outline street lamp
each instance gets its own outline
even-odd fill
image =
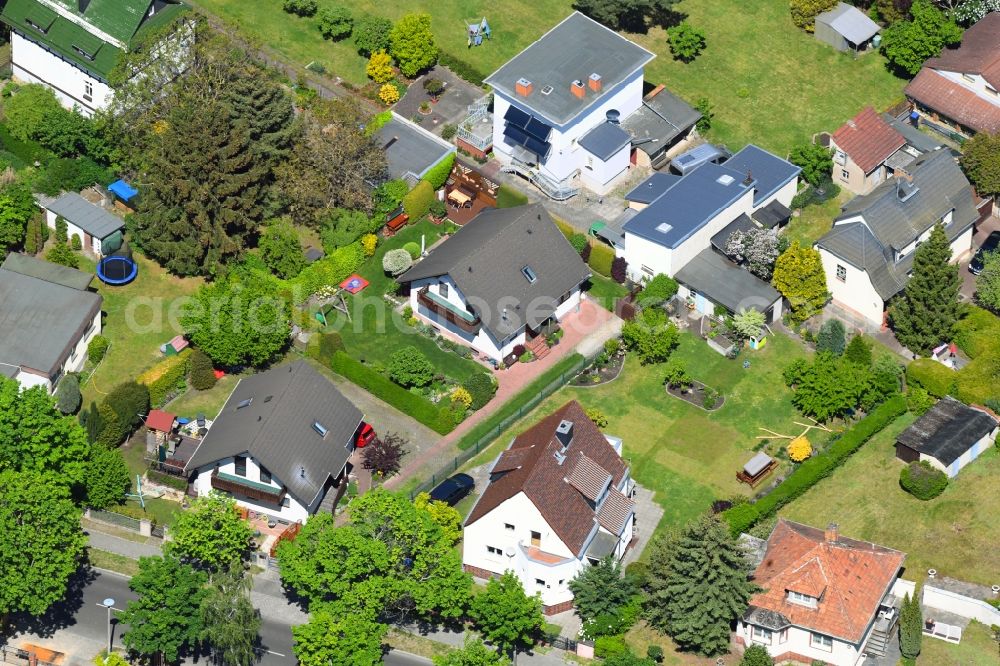
[[[107,662],[107,658],[109,658],[112,651],[112,633],[111,612],[115,602],[115,599],[109,597],[99,604],[107,609],[107,617],[108,619],[107,624],[108,646],[108,657],[106,657],[105,662]]]

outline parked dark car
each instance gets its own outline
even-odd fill
[[[437,501],[441,501],[453,506],[463,499],[474,487],[474,480],[468,474],[460,473],[450,477],[442,482],[430,492],[430,499]]]
[[[969,270],[972,274],[977,275],[983,270],[986,252],[995,252],[1000,246],[1000,231],[992,231],[977,251],[969,265]]]

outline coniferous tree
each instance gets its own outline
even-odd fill
[[[915,353],[926,354],[937,345],[951,340],[959,315],[959,305],[958,298],[960,283],[957,266],[949,263],[952,257],[951,248],[942,225],[937,224],[929,238],[917,248],[914,258],[913,273],[902,295],[890,310],[892,326],[899,342]]]
[[[899,638],[900,650],[904,658],[912,659],[918,656],[921,650],[922,630],[923,619],[919,601],[915,594],[912,598],[908,593],[904,597],[900,611],[899,630]]]
[[[651,624],[671,636],[681,648],[709,656],[725,652],[729,645],[730,623],[745,612],[750,598],[757,588],[748,579],[750,567],[740,547],[719,519],[710,515],[689,524],[676,538],[665,539],[659,542],[650,563],[648,614]]]
[[[249,123],[250,144],[255,155],[266,163],[269,169],[288,156],[300,127],[295,121],[294,106],[291,98],[284,88],[268,78],[255,64],[249,64],[239,69],[242,75],[234,76],[227,88],[226,98],[230,105],[232,121],[245,120]]]
[[[568,586],[574,597],[574,605],[577,613],[584,622],[591,620],[603,614],[614,614],[630,602],[637,589],[631,578],[623,577],[619,563],[609,556],[597,564],[583,568],[575,578],[570,581]]]

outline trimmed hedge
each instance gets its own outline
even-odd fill
[[[459,77],[472,84],[478,87],[483,87],[483,81],[488,74],[480,70],[476,67],[444,51],[440,51],[438,55],[438,64],[446,67]]]
[[[946,488],[948,484],[948,479],[946,474],[926,461],[913,461],[901,470],[899,483],[903,489],[918,499],[926,501],[939,496]]]
[[[330,365],[333,371],[361,387],[427,426],[440,434],[446,434],[454,429],[455,425],[447,407],[440,408],[424,398],[401,387],[382,375],[341,351],[336,351]]]
[[[445,184],[452,171],[455,160],[455,153],[451,152],[435,165],[433,166],[424,174],[423,179],[430,183],[433,189],[437,190]]]
[[[973,359],[992,351],[1000,352],[1000,318],[985,309],[976,306],[968,305],[965,310],[965,316],[956,324],[954,342],[966,355]]]
[[[734,536],[745,532],[757,522],[772,515],[783,506],[803,494],[820,480],[827,476],[874,435],[882,430],[907,410],[906,399],[901,395],[895,394],[829,445],[826,449],[803,462],[775,489],[755,503],[738,505],[722,512]]]
[[[37,142],[32,140],[22,140],[15,137],[11,134],[9,128],[4,124],[0,123],[0,143],[6,151],[10,152],[26,164],[32,164],[37,161],[44,164],[53,154]]]
[[[421,180],[402,200],[403,207],[406,212],[414,222],[425,216],[426,216],[435,197],[435,191],[431,184],[425,180]]]
[[[346,246],[338,248],[331,254],[309,265],[297,276],[293,279],[285,282],[291,289],[296,302],[303,302],[324,287],[338,284],[358,270],[365,261],[365,255],[361,242],[357,241]]]
[[[552,216],[552,218],[560,232],[569,240],[579,233],[568,223],[560,218]]]
[[[990,352],[977,357],[958,372],[955,389],[956,397],[965,403],[982,405],[987,401],[1000,395],[1000,353]]]
[[[180,491],[186,491],[188,486],[187,478],[172,475],[161,472],[157,470],[150,469],[146,473],[147,478],[155,483]]]
[[[162,405],[170,394],[185,379],[188,369],[188,360],[192,349],[187,348],[175,356],[171,356],[139,375],[137,382],[146,386],[149,391],[151,406],[158,407]]]
[[[110,346],[109,339],[101,335],[95,335],[88,344],[87,353],[91,362],[95,364],[100,362],[106,354]]]
[[[592,244],[592,249],[589,261],[589,266],[597,273],[606,277],[611,277],[612,271],[612,267],[615,257],[614,249],[602,243]]]
[[[932,359],[922,358],[913,361],[907,366],[906,377],[908,382],[917,384],[927,390],[931,395],[939,398],[954,393],[957,375],[955,371]]]
[[[476,372],[471,375],[463,382],[462,386],[469,394],[471,398],[471,402],[470,407],[474,410],[480,409],[484,406],[492,399],[496,392],[498,387],[490,374],[483,372]]]

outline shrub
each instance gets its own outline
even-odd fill
[[[188,487],[188,482],[186,477],[173,475],[161,472],[157,470],[149,469],[146,473],[147,478],[152,482],[161,485],[180,491],[186,491]]]
[[[624,284],[627,278],[627,261],[622,257],[615,257],[611,265],[611,276],[618,284]]]
[[[975,306],[966,306],[963,317],[959,320],[955,327],[954,343],[968,356],[973,359],[989,351],[994,350],[1000,351],[1000,318],[986,310]]]
[[[460,405],[465,409],[471,408],[472,402],[472,395],[466,388],[459,386],[452,390],[450,397],[450,401],[454,404]]]
[[[670,50],[675,59],[685,62],[691,62],[699,55],[706,45],[705,33],[701,30],[686,22],[682,22],[668,28],[667,32]]]
[[[336,352],[331,367],[337,373],[440,434],[446,434],[455,428],[446,408],[443,415],[441,408],[420,396],[412,393],[342,352]]]
[[[69,246],[63,243],[56,243],[45,253],[45,259],[52,263],[65,266],[72,268],[79,268],[79,257],[71,250]]]
[[[402,204],[404,209],[411,219],[416,220],[425,216],[429,211],[431,203],[435,200],[435,194],[434,189],[431,184],[425,180],[421,180],[407,195],[403,197]]]
[[[389,107],[399,101],[400,97],[399,91],[395,86],[390,83],[384,83],[379,89],[378,96],[381,101]]]
[[[301,297],[308,298],[324,287],[338,284],[353,273],[357,271],[364,262],[365,257],[360,241],[346,246],[338,248],[327,256],[310,264],[295,278],[287,283],[289,288],[296,289]],[[407,263],[410,258],[404,253]]]
[[[168,357],[137,377],[137,382],[147,387],[149,394],[149,402],[156,407],[161,406],[184,379],[187,374],[189,359],[193,350],[187,349],[176,355]]]
[[[411,241],[403,244],[403,249],[410,255],[411,259],[415,260],[420,257],[421,253],[420,247],[418,243]]]
[[[602,243],[593,245],[589,261],[589,267],[597,273],[606,277],[611,277],[612,269],[612,265],[615,259],[614,249]]]
[[[394,78],[395,74],[391,64],[391,57],[383,49],[372,53],[366,66],[366,75],[376,83],[381,84],[386,84]],[[387,116],[384,122],[374,128],[372,134],[389,120],[391,116],[390,112],[385,112]]]
[[[475,66],[463,60],[456,58],[448,53],[443,51],[439,53],[438,60],[439,64],[447,67],[455,74],[461,78],[477,86],[481,86],[488,73],[480,70]]]
[[[922,387],[918,385],[909,386],[906,394],[907,406],[909,411],[916,415],[921,415],[933,406],[935,399]]]
[[[193,388],[197,390],[207,390],[213,388],[217,381],[212,362],[208,355],[199,349],[195,349],[191,354],[189,361],[189,379]]]
[[[88,356],[92,363],[99,363],[105,355],[110,345],[110,341],[105,337],[101,335],[95,335],[88,344],[87,351]]]
[[[455,153],[451,152],[431,168],[424,174],[423,179],[430,183],[432,189],[436,190],[442,187],[447,181],[453,169],[455,160]]]
[[[929,394],[939,398],[955,392],[956,372],[933,359],[922,358],[912,362],[907,366],[906,373],[907,381],[912,384],[917,384],[926,389]]]
[[[595,407],[585,409],[586,416],[599,428],[605,428],[608,424],[608,418],[601,410]]]
[[[664,658],[664,652],[662,647],[658,645],[648,645],[646,654],[647,658],[658,664],[663,662]]]
[[[441,132],[441,137],[446,141],[451,141],[457,134],[458,128],[455,124],[447,123],[442,127]]]
[[[967,403],[981,404],[997,394],[1000,383],[1000,353],[989,353],[977,357],[957,373],[956,392],[956,397],[960,400]]]
[[[533,361],[535,357],[532,351],[528,350],[518,356],[518,361],[522,363],[527,363]]]
[[[369,233],[362,236],[360,240],[363,251],[366,258],[374,255],[378,242],[378,238],[374,233]]]
[[[462,383],[462,387],[471,395],[471,402],[470,407],[475,410],[481,409],[484,406],[491,400],[497,390],[497,386],[492,376],[486,373],[478,372],[471,375]]]
[[[937,497],[944,491],[948,484],[948,479],[946,474],[926,461],[914,461],[901,470],[899,483],[902,488],[918,499],[926,501]]]
[[[337,5],[326,7],[319,11],[317,17],[317,27],[322,35],[325,39],[338,40],[343,39],[350,35],[353,28],[353,19],[349,11],[344,7]]]
[[[354,41],[360,55],[367,57],[378,50],[387,51],[389,47],[389,34],[392,28],[392,22],[388,19],[380,16],[364,15],[355,22],[353,31]]]
[[[77,191],[98,183],[105,183],[110,181],[112,177],[112,172],[98,164],[91,158],[84,156],[76,158],[59,158],[49,160],[43,169],[39,170],[36,174],[33,184],[34,189],[54,197],[63,191]]]
[[[837,319],[828,319],[821,327],[816,339],[816,348],[817,352],[829,352],[835,356],[839,356],[843,354],[845,347],[845,328],[842,322]]]
[[[406,249],[401,248],[389,250],[383,255],[382,263],[384,272],[393,276],[397,276],[403,273],[412,266],[412,257]]]
[[[605,636],[599,636],[595,638],[594,652],[595,656],[599,658],[605,659],[625,653],[628,649],[623,635],[607,635]]]
[[[79,409],[82,399],[80,390],[78,377],[74,374],[68,374],[60,381],[55,395],[56,399],[56,406],[59,411],[64,414],[73,414]]]
[[[141,415],[148,413],[150,402],[149,390],[145,385],[134,381],[130,381],[119,384],[112,389],[98,408],[102,425],[97,441],[110,448],[118,446],[130,435],[134,428],[140,423]]]
[[[80,237],[78,234],[74,234],[71,238],[71,248],[75,251],[82,251],[82,242]]]
[[[317,0],[283,0],[283,8],[285,12],[291,13],[301,17],[312,17],[317,11],[318,7]]]
[[[581,233],[574,233],[568,240],[572,246],[577,252],[578,254],[583,252],[584,249],[589,243],[587,236]]]
[[[664,274],[656,274],[644,287],[638,296],[638,302],[644,307],[656,306],[664,303],[670,300],[678,292],[679,286],[677,282],[673,279]]]
[[[740,662],[739,666],[773,666],[774,662],[767,650],[763,645],[753,644],[746,649]]]
[[[413,346],[408,346],[394,352],[390,357],[387,368],[389,378],[404,388],[427,386],[433,379],[435,370],[433,365],[422,352]]]
[[[811,456],[812,452],[812,448],[808,439],[803,435],[792,440],[787,447],[787,452],[790,459],[794,462],[802,462]]]
[[[444,202],[439,200],[435,198],[436,199],[432,202],[429,210],[430,214],[439,219],[444,218],[447,214],[447,208]]]

